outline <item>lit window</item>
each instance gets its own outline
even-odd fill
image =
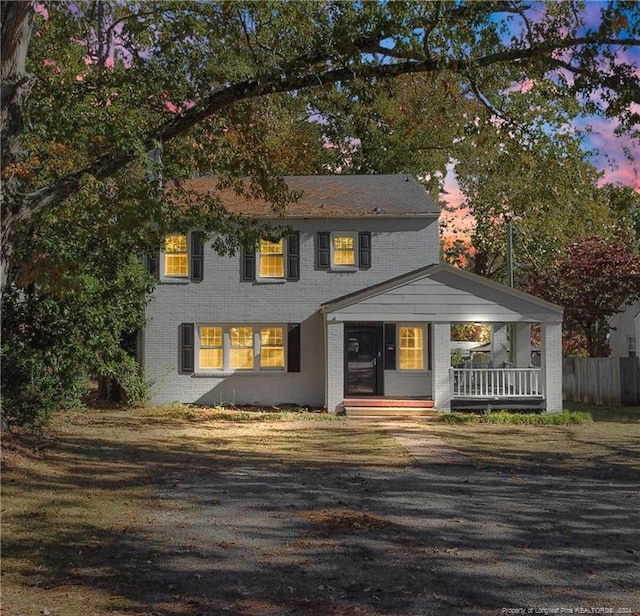
[[[271,368],[275,367],[280,368],[284,368],[284,339],[282,327],[266,327],[260,329],[260,367]]]
[[[284,240],[282,239],[277,242],[272,242],[267,240],[261,239],[259,249],[259,276],[262,278],[283,278],[285,274],[284,269]]]
[[[221,327],[215,327],[205,326],[200,328],[200,340],[199,363],[200,368],[205,369],[214,369],[223,370],[223,335]]]
[[[355,234],[336,234],[332,236],[333,260],[333,265],[338,266],[355,266]]]
[[[164,275],[168,277],[188,277],[188,262],[187,239],[186,235],[173,234],[166,237],[164,245]]]
[[[230,344],[229,365],[231,369],[253,369],[253,327],[232,327],[230,330]]]
[[[404,370],[422,370],[424,367],[424,344],[423,329],[420,327],[399,327],[399,369]]]

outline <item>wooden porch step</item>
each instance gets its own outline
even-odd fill
[[[343,400],[343,407],[364,408],[362,407],[375,408],[394,408],[399,409],[403,408],[426,409],[434,409],[434,402],[432,399],[420,398],[405,398],[397,397],[393,398],[387,397],[367,397],[365,398],[353,398]]]
[[[403,408],[387,407],[344,407],[346,416],[356,418],[376,418],[380,419],[405,418],[414,418],[419,417],[425,419],[440,419],[439,413],[433,409],[401,407]]]
[[[347,416],[351,417],[392,418],[411,417],[438,418],[439,415],[435,409],[433,400],[427,399],[403,398],[355,398],[343,400],[343,407]]]

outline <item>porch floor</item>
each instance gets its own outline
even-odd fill
[[[389,418],[412,417],[437,418],[438,414],[434,407],[434,400],[423,398],[383,397],[366,397],[364,398],[351,398],[343,400],[343,407],[347,416],[352,417],[374,417]]]

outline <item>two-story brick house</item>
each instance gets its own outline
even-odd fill
[[[517,402],[521,406],[543,406],[552,411],[561,409],[561,308],[446,265],[439,265],[439,208],[417,181],[405,175],[315,176],[285,178],[290,189],[303,193],[298,201],[288,206],[284,222],[293,230],[279,242],[261,241],[258,249],[231,256],[218,256],[200,232],[170,236],[155,261],[160,281],[147,309],[147,322],[142,345],[143,364],[155,404],[173,402],[277,405],[286,403],[324,407],[333,413],[355,404],[396,399],[433,402],[439,411],[475,403]],[[473,368],[452,371],[450,360],[450,326],[456,322],[492,322],[498,333],[511,323],[511,348],[500,365],[483,372]],[[269,220],[274,216],[268,203],[248,202],[232,193],[218,193],[229,210]],[[542,368],[531,368],[530,329],[535,322],[542,325]],[[197,191],[217,191],[214,178],[197,178],[188,187]]]

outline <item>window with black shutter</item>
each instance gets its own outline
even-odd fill
[[[255,281],[255,253],[244,248],[241,251],[241,281]]]
[[[179,367],[180,373],[187,374],[193,373],[195,368],[194,355],[195,348],[194,343],[194,323],[184,323],[180,324],[179,337],[180,356]]]
[[[331,234],[328,232],[318,232],[316,240],[316,265],[317,269],[329,269],[331,265]]]
[[[300,237],[299,232],[294,232],[289,235],[287,243],[287,280],[292,281],[296,281],[300,279]]]
[[[396,370],[396,324],[392,323],[388,323],[384,325],[384,370]]]
[[[199,282],[203,280],[204,276],[204,251],[205,237],[203,232],[193,232],[191,235],[191,268],[190,272],[191,274],[190,279],[195,282]]]
[[[358,242],[359,268],[363,269],[367,269],[371,267],[371,232],[360,232],[358,236]]]
[[[287,352],[287,372],[301,372],[301,327],[300,323],[289,323],[288,327]]]

